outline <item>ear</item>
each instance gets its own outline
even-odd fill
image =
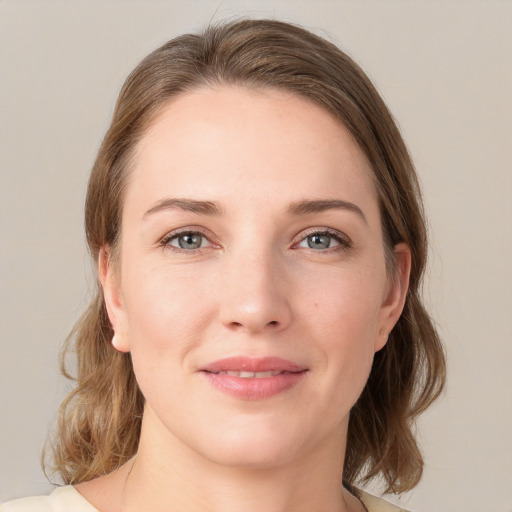
[[[100,249],[98,260],[98,265],[99,275],[103,291],[103,294],[108,316],[114,331],[114,336],[112,340],[112,344],[117,351],[124,352],[128,352],[130,350],[127,333],[127,323],[126,314],[123,303],[120,282],[119,269],[115,267],[112,261],[112,252],[110,246],[105,246]]]
[[[411,267],[411,252],[409,246],[405,243],[400,243],[395,246],[393,251],[394,263],[393,275],[389,277],[389,285],[381,309],[378,335],[375,341],[375,352],[383,348],[387,341],[389,334],[400,317],[404,307],[409,285],[409,279]]]

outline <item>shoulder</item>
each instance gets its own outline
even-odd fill
[[[357,489],[356,493],[357,495],[369,512],[409,512],[404,509],[390,503],[384,499],[377,497],[359,489]]]
[[[13,500],[0,505],[0,512],[99,512],[89,503],[71,486],[65,486],[57,489],[48,496],[37,496]]]

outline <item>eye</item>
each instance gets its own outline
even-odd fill
[[[326,231],[316,231],[309,234],[298,243],[296,247],[311,249],[320,251],[329,249],[342,248],[349,248],[351,244],[350,240],[346,236],[336,232]]]
[[[192,231],[186,231],[184,232],[170,234],[161,241],[162,245],[171,247],[187,251],[191,251],[210,246],[211,244],[203,233]]]

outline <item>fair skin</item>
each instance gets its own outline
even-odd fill
[[[138,455],[119,471],[76,487],[100,512],[141,510],[202,512],[283,511],[363,512],[363,505],[341,485],[349,413],[367,381],[374,354],[383,347],[404,306],[411,256],[404,243],[395,248],[395,277],[386,268],[378,201],[368,162],[345,128],[319,107],[290,93],[223,86],[186,93],[169,103],[153,121],[138,146],[124,200],[121,241],[116,265],[109,264],[109,247],[102,250],[99,265],[109,316],[116,334],[114,348],[131,354],[137,379],[146,401]],[[239,374],[248,366],[261,374]],[[236,358],[229,368],[222,367],[226,358]]]

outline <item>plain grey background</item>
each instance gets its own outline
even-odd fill
[[[273,17],[301,24],[334,41],[357,60],[375,82],[396,117],[415,160],[423,186],[430,221],[432,248],[425,296],[444,338],[449,359],[449,376],[446,394],[419,422],[419,433],[426,459],[425,475],[419,486],[401,500],[406,507],[416,511],[512,512],[512,408],[510,399],[512,350],[512,121],[512,2],[508,0],[264,0],[260,1],[0,0],[0,149],[0,224],[2,244],[0,254],[0,501],[51,490],[39,466],[39,455],[59,402],[70,385],[58,373],[58,354],[62,341],[87,302],[90,274],[84,242],[82,212],[88,173],[111,114],[115,98],[127,73],[150,51],[178,33],[201,30],[210,20],[236,16]]]

